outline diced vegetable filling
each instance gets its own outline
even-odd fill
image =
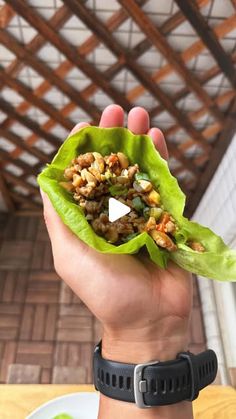
[[[73,194],[74,199],[83,210],[86,218],[94,230],[98,235],[103,237],[109,242],[118,245],[128,241],[137,235],[145,231],[150,235],[158,246],[172,252],[177,250],[174,235],[178,228],[176,221],[173,218],[165,209],[161,201],[160,193],[154,187],[147,173],[143,173],[137,164],[131,165],[126,155],[122,152],[112,153],[103,157],[99,152],[89,152],[84,154],[80,154],[77,158],[73,159],[70,166],[65,169],[64,173],[65,181],[60,183],[64,188]],[[108,202],[110,197],[113,197],[131,208],[130,213],[113,222],[109,222],[108,211]],[[206,249],[194,240],[188,244],[193,250],[202,252]]]

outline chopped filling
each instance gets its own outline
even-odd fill
[[[161,200],[160,193],[154,187],[150,179],[148,174],[141,171],[138,164],[131,165],[126,155],[122,152],[112,153],[103,157],[99,152],[87,152],[72,160],[71,165],[65,169],[64,174],[65,181],[60,183],[64,188],[73,194],[74,199],[83,210],[86,218],[94,230],[98,235],[103,237],[109,242],[118,245],[128,241],[139,234],[145,231],[150,235],[158,246],[171,252],[177,250],[174,234],[178,229],[177,223],[170,214],[165,210]],[[113,222],[109,222],[108,209],[108,202],[110,197],[113,197],[131,208],[130,213]],[[188,244],[192,249],[201,252],[205,250],[201,244],[196,242],[192,242]]]

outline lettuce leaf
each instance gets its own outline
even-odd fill
[[[168,259],[171,259],[180,266],[189,271],[210,278],[220,280],[236,280],[236,252],[228,248],[221,239],[209,229],[189,220],[183,216],[185,201],[185,196],[179,187],[177,180],[171,175],[166,161],[162,159],[149,136],[132,134],[127,128],[109,128],[85,127],[75,134],[69,137],[61,146],[53,160],[38,177],[38,182],[43,191],[47,194],[52,204],[64,223],[82,240],[87,244],[102,253],[135,254],[145,245],[152,261],[162,268],[166,268]],[[58,184],[63,180],[64,170],[77,155],[90,151],[96,151],[104,155],[121,151],[127,155],[131,164],[138,163],[141,171],[148,174],[154,185],[159,190],[164,207],[174,218],[178,225],[179,229],[175,237],[178,250],[170,253],[159,248],[148,233],[144,232],[134,237],[129,241],[118,246],[109,243],[103,238],[96,234],[86,219],[82,210],[74,201],[72,195]],[[199,241],[206,248],[204,253],[196,252],[186,245],[187,240]]]

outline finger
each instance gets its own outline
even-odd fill
[[[72,130],[69,135],[70,136],[74,134],[80,130],[82,128],[87,127],[85,126],[90,126],[90,124],[86,122],[81,122],[77,124],[76,124],[74,128]]]
[[[147,134],[151,137],[156,148],[159,152],[162,157],[166,160],[168,160],[168,151],[165,139],[163,134],[161,130],[157,128],[151,128],[148,132]]]
[[[115,127],[123,127],[124,123],[124,111],[122,107],[118,105],[114,104],[107,106],[102,113],[99,126],[104,128]]]
[[[131,109],[128,115],[128,129],[134,133],[135,134],[146,134],[149,129],[150,123],[148,112],[143,108],[141,107],[133,107],[135,108]]]

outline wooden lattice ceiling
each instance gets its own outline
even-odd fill
[[[127,112],[134,106],[140,105],[146,107],[150,113],[152,126],[157,126],[164,131],[170,154],[169,166],[188,197],[187,214],[192,214],[197,205],[233,136],[236,125],[236,106],[235,97],[236,75],[235,67],[236,57],[236,0],[108,0],[90,0],[86,1],[70,0],[0,0],[0,188],[6,207],[11,211],[40,209],[41,204],[36,179],[37,174],[55,153],[56,149],[76,123],[83,119],[97,125],[102,109],[107,105],[114,102],[120,104]]]

